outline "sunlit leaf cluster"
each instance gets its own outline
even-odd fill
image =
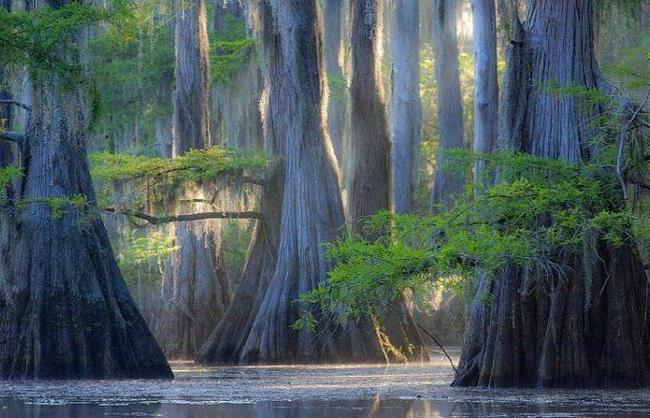
[[[634,241],[641,244],[649,243],[648,236],[634,234],[649,230],[650,219],[633,214],[621,206],[620,189],[614,175],[590,164],[574,164],[511,152],[475,155],[465,151],[454,151],[450,159],[456,165],[463,165],[480,159],[486,162],[488,171],[499,176],[500,181],[494,186],[484,189],[480,182],[469,187],[464,195],[458,196],[451,207],[434,215],[425,216],[379,213],[366,220],[365,227],[369,233],[384,233],[379,239],[368,241],[358,238],[345,238],[329,244],[327,250],[335,265],[326,284],[302,297],[303,303],[319,305],[327,314],[333,314],[344,321],[364,313],[378,313],[406,290],[418,288],[445,278],[461,277],[470,282],[480,273],[495,274],[505,267],[516,266],[540,269],[560,273],[566,272],[572,267],[564,264],[567,254],[581,254],[586,241],[595,235],[601,240],[615,246]]]

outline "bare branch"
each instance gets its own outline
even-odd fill
[[[0,140],[3,140],[15,143],[19,145],[22,145],[25,141],[25,137],[24,135],[17,132],[7,131],[0,131]]]
[[[14,105],[15,106],[20,107],[28,111],[31,111],[31,107],[21,102],[15,100],[7,99],[0,99],[0,104]]]
[[[153,225],[157,225],[176,222],[187,222],[214,219],[261,219],[263,218],[261,213],[253,211],[243,211],[239,212],[227,211],[218,211],[176,215],[164,216],[159,217],[136,211],[125,209],[118,209],[108,207],[110,208],[102,208],[102,211],[106,212],[119,214],[144,220]]]

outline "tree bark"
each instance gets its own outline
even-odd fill
[[[382,94],[381,79],[379,74],[378,47],[379,38],[378,25],[381,21],[380,8],[381,0],[354,0],[350,2],[352,26],[352,64],[351,95],[352,121],[351,170],[349,178],[349,214],[354,234],[359,232],[359,222],[367,217],[390,207],[390,143],[386,109]]]
[[[241,286],[232,305],[199,356],[200,362],[256,363],[343,361],[377,361],[385,358],[375,330],[367,324],[351,324],[343,329],[316,314],[320,320],[317,333],[293,329],[292,325],[309,308],[296,301],[301,294],[324,282],[331,265],[321,245],[336,238],[339,230],[344,224],[343,210],[332,148],[324,131],[322,112],[323,81],[320,30],[315,0],[265,1],[257,1],[258,21],[262,23],[260,38],[264,40],[265,96],[263,111],[268,150],[282,157],[282,163],[269,182],[265,182],[261,205],[265,221],[258,223]]]
[[[432,211],[435,211],[438,205],[447,206],[450,202],[450,198],[455,194],[463,192],[466,182],[464,174],[460,171],[451,171],[446,165],[447,158],[446,151],[455,148],[461,148],[465,147],[464,136],[462,99],[459,75],[459,59],[457,35],[457,15],[459,4],[459,0],[433,0],[433,38],[432,42],[434,55],[436,85],[438,109],[438,128],[439,134],[438,155],[432,195]]]
[[[326,0],[324,7],[325,17],[324,21],[325,33],[324,51],[326,71],[329,82],[329,88],[327,118],[327,128],[337,159],[338,165],[342,170],[346,165],[346,161],[349,145],[346,141],[345,128],[346,105],[348,101],[347,84],[341,60],[343,23],[342,4],[343,0]]]
[[[391,109],[392,113],[391,137],[392,141],[392,184],[393,206],[394,211],[398,213],[407,213],[411,211],[413,203],[414,181],[414,171],[417,166],[416,158],[421,136],[421,109],[419,85],[419,0],[397,0],[395,6],[394,26],[393,30],[392,105]]]
[[[85,151],[87,132],[83,109],[86,104],[79,89],[70,87],[60,75],[32,75],[33,101],[26,143],[21,151],[24,176],[17,192],[17,199],[68,198],[77,195],[86,195],[89,205],[88,214],[74,207],[66,207],[57,215],[47,203],[32,203],[23,208],[14,208],[16,226],[10,231],[8,252],[2,258],[8,269],[5,279],[6,298],[0,305],[0,377],[13,379],[112,378],[172,378],[172,373],[161,351],[136,308],[118,268],[103,224],[97,210]],[[80,63],[79,53],[67,51],[65,56],[73,63]],[[63,1],[48,1],[37,4],[59,7]],[[77,34],[77,45],[83,45],[81,36]]]
[[[192,360],[210,334],[225,311],[230,301],[228,277],[223,265],[219,223],[212,220],[196,222],[175,224],[173,229],[176,237],[176,244],[182,248],[173,254],[163,276],[163,301],[166,332],[163,336],[164,347],[169,356]],[[205,0],[180,1],[177,5],[176,38],[176,86],[174,94],[173,141],[173,158],[193,149],[201,149],[210,146],[208,45]],[[199,198],[203,196],[206,185],[186,190],[186,194]],[[202,204],[181,205],[196,210],[210,210]]]
[[[494,0],[472,0],[473,23],[474,63],[475,84],[474,91],[474,151],[478,153],[488,153],[492,151],[497,141],[498,129],[498,96],[496,18],[496,9]],[[474,169],[474,180],[488,186],[490,179],[484,177],[484,162],[476,162]]]
[[[213,83],[212,94],[212,119],[211,130],[213,143],[232,148],[263,148],[264,142],[259,106],[262,87],[260,64],[255,58],[254,47],[250,55],[229,81]],[[241,0],[218,0],[215,8],[214,19],[214,31],[220,33],[227,29],[224,25],[228,19],[232,19],[248,29],[247,15],[248,11],[243,5]]]
[[[352,162],[349,191],[349,211],[353,234],[363,235],[360,225],[364,219],[380,211],[390,209],[391,177],[390,173],[391,149],[385,105],[383,100],[378,67],[378,24],[381,20],[380,0],[354,0],[350,3],[352,26],[352,70],[351,91],[352,113]],[[421,337],[403,300],[399,299],[397,305],[388,309],[383,318],[383,328],[391,344],[411,358],[425,358]],[[376,237],[366,235],[365,239],[372,239]]]
[[[647,385],[650,365],[650,325],[647,314],[648,281],[635,244],[627,242],[621,246],[613,246],[595,232],[587,237],[583,254],[558,256],[558,262],[569,267],[564,275],[531,269],[507,268],[492,279],[484,278],[479,284],[475,300],[470,309],[468,332],[465,337],[459,368],[453,385],[505,387],[529,386],[548,387],[630,387]],[[599,151],[588,121],[603,110],[597,104],[587,109],[573,96],[555,94],[543,88],[551,82],[597,89],[602,83],[594,51],[594,0],[528,0],[528,17],[523,26],[514,17],[504,86],[501,142],[513,150],[570,162],[589,162]],[[494,296],[491,305],[484,304],[481,300],[486,291]]]

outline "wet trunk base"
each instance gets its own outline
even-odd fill
[[[573,257],[569,274],[547,276],[538,271],[509,268],[495,279],[481,278],[478,292],[469,312],[469,321],[457,376],[453,382],[454,386],[574,388],[572,387],[642,387],[648,385],[650,378],[650,333],[648,315],[649,288],[643,265],[635,248],[631,245],[616,247],[601,243],[596,257]],[[490,294],[491,303],[485,303],[485,294]]]

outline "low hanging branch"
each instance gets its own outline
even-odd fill
[[[20,107],[30,112],[31,108],[31,107],[21,102],[15,100],[7,99],[0,99],[0,104],[14,105],[15,106]]]
[[[22,145],[25,141],[25,136],[22,134],[17,132],[5,131],[0,131],[0,140],[3,140],[15,143],[19,145]]]
[[[104,212],[120,214],[144,220],[153,225],[157,225],[176,222],[187,222],[214,219],[262,219],[262,215],[260,212],[250,211],[216,211],[187,214],[164,216],[154,216],[144,213],[125,209],[109,208],[101,208]]]

